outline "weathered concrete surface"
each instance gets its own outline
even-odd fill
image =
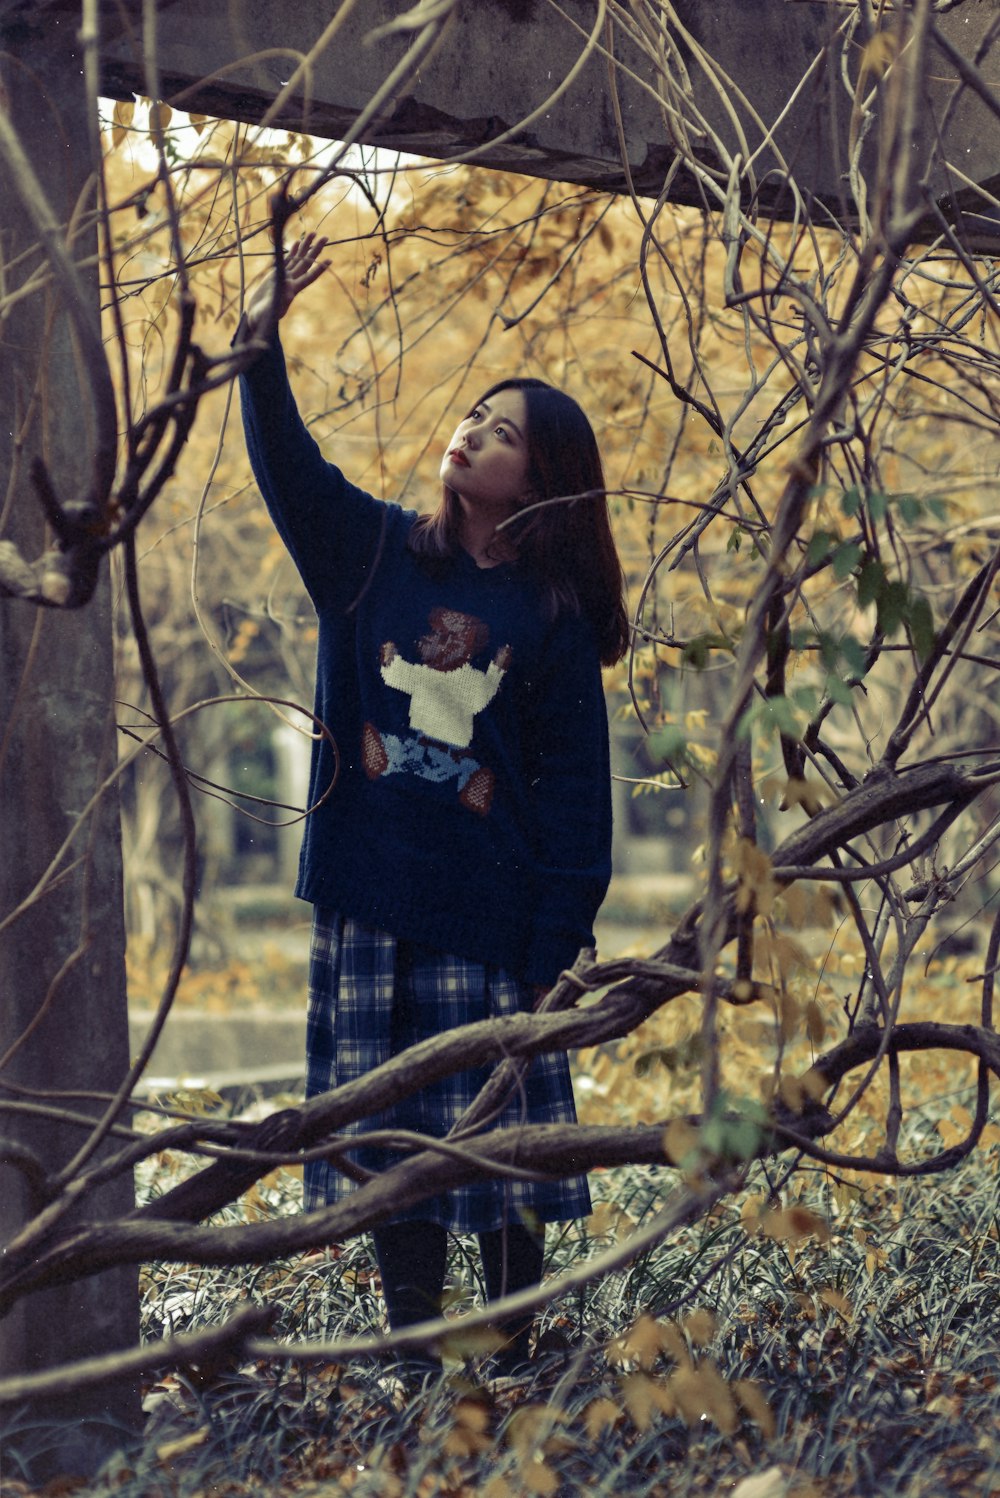
[[[151,1078],[165,1078],[182,1083],[220,1073],[241,1073],[251,1078],[270,1065],[279,1065],[292,1077],[305,1069],[305,1020],[303,984],[301,1013],[285,1012],[257,1005],[233,1014],[216,1015],[175,1007],[151,1058],[145,1081],[147,1088]],[[153,1018],[152,1014],[139,1011],[129,1013],[132,1049],[137,1051]]]
[[[447,159],[475,150],[480,163],[619,192],[627,187],[606,60],[594,55],[566,92],[512,140],[485,146],[535,111],[575,65],[599,10],[594,0],[562,0],[561,13],[547,0],[465,0],[434,54],[363,133],[364,141]],[[814,194],[839,217],[851,217],[845,179],[850,101],[841,79],[845,7],[825,0],[676,0],[681,19],[731,82],[715,86],[688,60],[695,103],[735,152],[740,142],[729,111],[738,118],[755,163],[762,212],[787,217],[793,200],[776,170],[780,158],[765,136],[768,129],[802,190]],[[226,6],[160,0],[156,54],[163,96],[184,108],[258,122],[332,18],[330,0],[296,0],[295,5],[256,0]],[[312,59],[306,86],[297,86],[275,123],[340,140],[405,53],[411,37],[396,32],[366,46],[371,31],[409,9],[409,0],[367,0],[356,7],[327,50]],[[984,103],[966,89],[955,102],[956,69],[935,47],[915,151],[921,169],[938,130],[950,161],[997,196],[1000,124]],[[633,182],[640,194],[658,195],[674,152],[664,112],[646,85],[655,82],[650,65],[616,27],[613,42],[626,150]],[[105,7],[104,89],[118,97],[150,91],[135,3],[122,9],[136,19],[131,35],[123,34],[111,7]],[[934,19],[951,42],[971,60],[997,14],[998,0],[963,0]],[[963,225],[965,237],[984,247],[1000,247],[1000,212],[983,210],[981,199]],[[960,180],[937,170],[927,186],[934,198],[974,200]],[[688,173],[680,172],[669,191],[673,201],[700,203],[701,191]],[[1000,48],[994,47],[977,65],[995,88],[1000,82]],[[848,45],[847,66],[856,77],[860,48]],[[717,165],[707,148],[705,165]]]

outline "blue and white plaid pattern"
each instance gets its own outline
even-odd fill
[[[311,1097],[358,1078],[406,1047],[454,1027],[531,1008],[532,990],[498,968],[436,952],[318,906],[314,911],[307,1034],[307,1095]],[[584,1216],[592,1209],[585,1175],[559,1181],[527,1182],[494,1179],[474,1183],[424,1201],[401,1214],[401,1219],[434,1221],[459,1234],[497,1230],[523,1214],[540,1222]],[[489,1076],[489,1066],[443,1078],[376,1117],[360,1121],[342,1132],[359,1133],[375,1128],[401,1128],[443,1138],[465,1112]],[[550,1054],[534,1058],[523,1085],[491,1127],[576,1121],[567,1056]],[[304,1202],[307,1210],[338,1201],[354,1187],[338,1170],[321,1161],[306,1165]],[[397,1159],[384,1150],[357,1150],[352,1157],[366,1169],[382,1170]]]

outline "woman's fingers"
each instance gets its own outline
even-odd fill
[[[299,270],[311,268],[323,251],[329,242],[325,236],[317,236],[311,231],[302,236],[289,250],[286,257],[286,270],[294,268]]]
[[[330,263],[320,258],[329,241],[324,237],[308,232],[299,239],[289,250],[285,261],[286,282],[293,295],[304,289],[318,278]]]
[[[327,238],[309,231],[293,244],[286,253],[284,283],[277,307],[277,318],[283,318],[295,297],[319,278],[331,262],[320,258],[329,242]],[[258,282],[250,297],[247,307],[248,326],[252,334],[274,299],[276,278],[273,266]]]

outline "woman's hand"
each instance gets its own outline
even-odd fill
[[[331,262],[320,258],[329,240],[310,232],[302,236],[288,251],[285,257],[285,274],[276,308],[278,321],[285,316],[295,298],[318,279]],[[246,319],[249,333],[252,337],[264,322],[275,298],[276,274],[273,266],[255,285],[246,304]]]

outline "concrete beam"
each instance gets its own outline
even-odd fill
[[[596,19],[595,0],[479,0],[464,0],[436,51],[414,79],[402,85],[363,134],[364,142],[447,160],[474,151],[476,162],[617,192],[627,188],[607,60],[593,55],[564,93],[511,139],[501,138],[536,110],[572,72]],[[708,5],[699,0],[676,0],[676,8],[693,37],[730,81],[716,86],[682,49],[697,106],[734,152],[738,147],[737,120],[755,159],[759,209],[767,216],[788,217],[794,200],[776,170],[783,157],[801,189],[841,220],[855,217],[846,182],[850,104],[841,69],[857,74],[859,46],[842,35],[852,8],[833,0],[736,0]],[[294,6],[247,0],[237,6],[198,5],[191,0],[160,0],[156,49],[162,96],[185,108],[257,123],[330,21],[329,0],[297,0]],[[999,195],[1000,122],[985,102],[960,84],[955,64],[935,46],[915,150],[922,172],[938,136],[962,179],[937,166],[931,173],[927,193],[956,212],[965,204],[964,238],[982,249],[1000,249],[1000,209],[986,207],[968,181]],[[366,37],[407,10],[409,0],[367,0],[353,11],[275,120],[281,125],[340,140],[404,54],[411,37],[391,32],[370,45]],[[616,27],[614,37],[620,109],[629,173],[640,195],[657,196],[675,154],[668,119],[648,85],[655,83],[650,64]],[[149,91],[137,2],[107,9],[104,88],[116,98]],[[1000,95],[1000,48],[985,45],[999,0],[962,0],[934,19],[948,39]],[[672,201],[699,204],[703,194],[690,173],[679,171],[669,191]],[[135,17],[131,33],[114,21],[114,12]],[[702,157],[709,168],[719,165],[707,146]]]

